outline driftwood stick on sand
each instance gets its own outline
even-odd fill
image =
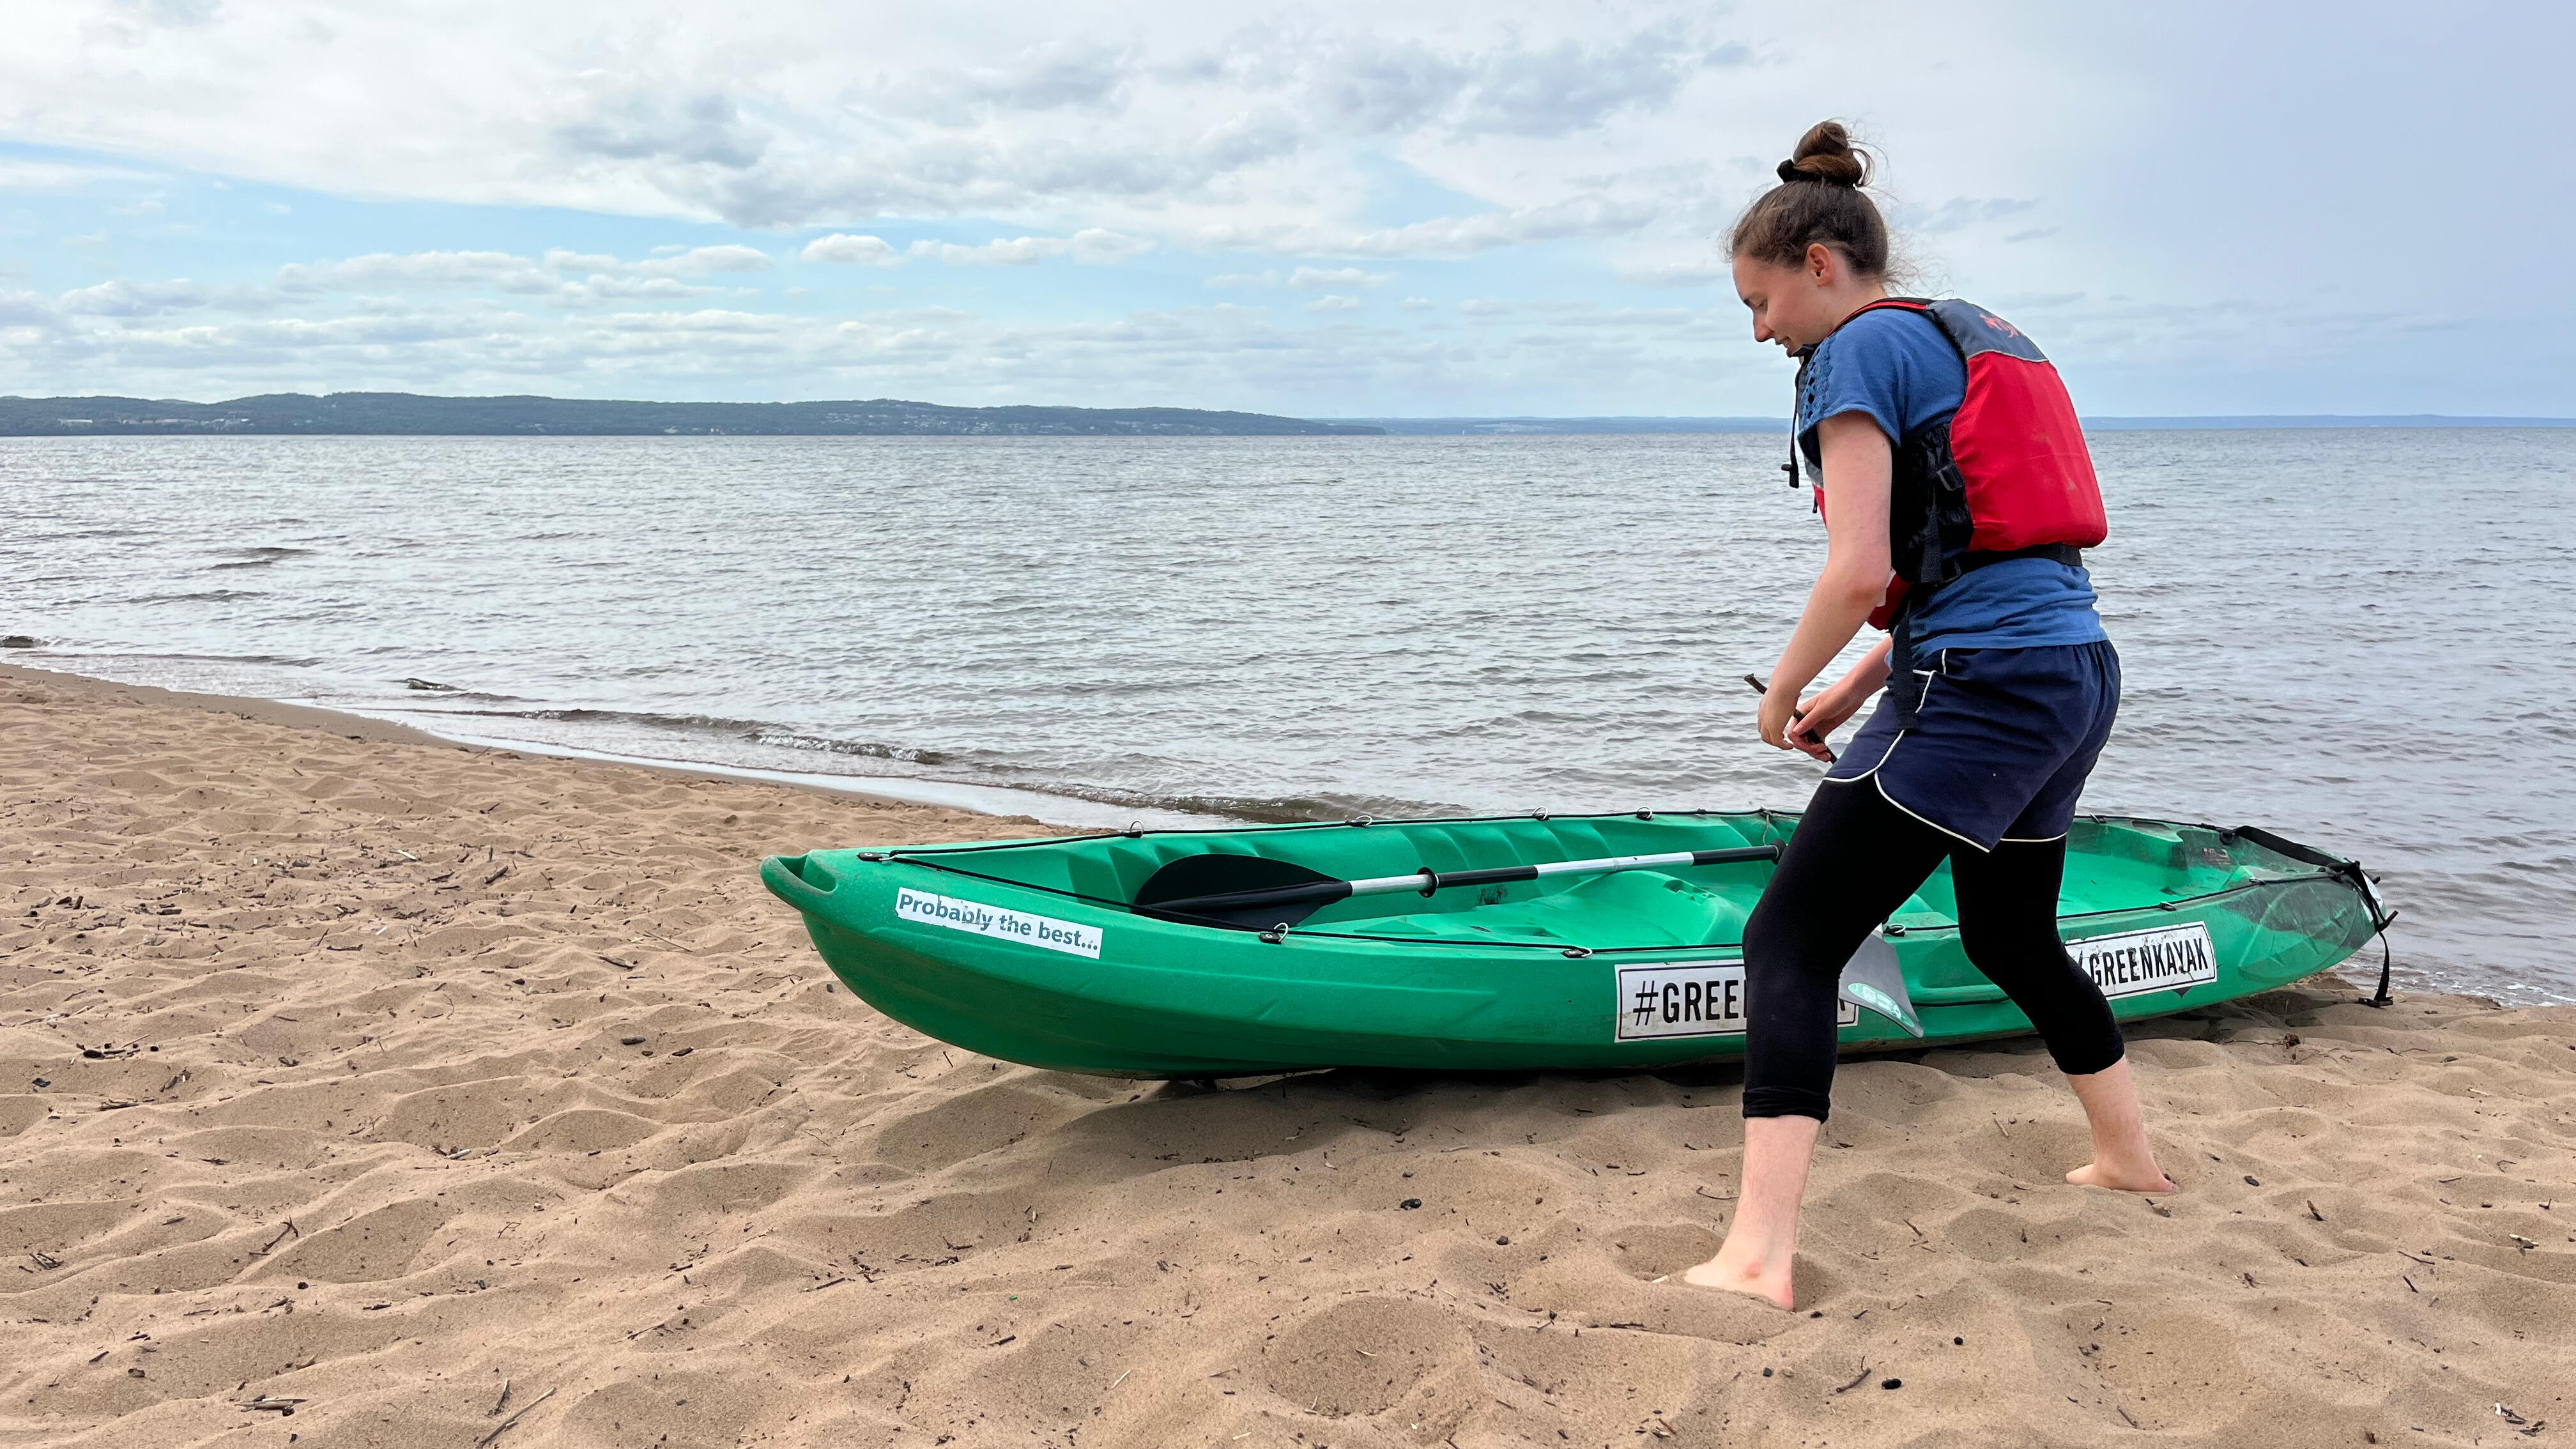
[[[555,1395],[558,1390],[550,1387],[545,1393],[513,1413],[476,1443],[475,1449],[485,1449],[523,1417]]]

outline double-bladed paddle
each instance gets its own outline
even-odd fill
[[[1426,867],[1404,876],[1338,880],[1288,862],[1256,857],[1215,854],[1185,857],[1163,867],[1138,891],[1134,904],[1141,911],[1158,916],[1187,917],[1260,927],[1293,923],[1321,906],[1344,899],[1411,891],[1430,896],[1439,890],[1530,881],[1551,876],[1776,860],[1779,847],[1766,845],[1539,863],[1442,873]],[[1268,881],[1252,888],[1209,891],[1206,886],[1221,883],[1240,885],[1248,878]],[[1285,916],[1278,908],[1303,907]]]
[[[1133,904],[1140,913],[1190,924],[1222,924],[1260,931],[1292,926],[1325,905],[1344,899],[1412,891],[1427,897],[1443,889],[1524,882],[1552,876],[1777,860],[1780,847],[1766,845],[1539,863],[1442,873],[1426,867],[1407,875],[1341,881],[1296,863],[1267,857],[1212,853],[1181,857],[1160,868],[1138,891]],[[1866,938],[1839,976],[1837,995],[1889,1018],[1914,1037],[1923,1035],[1896,953],[1875,931]]]

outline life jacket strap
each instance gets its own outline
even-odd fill
[[[2071,544],[2053,543],[2001,551],[1970,551],[1960,556],[1957,567],[1962,574],[1997,563],[2024,558],[2046,558],[2071,567],[2082,567],[2083,550]]]

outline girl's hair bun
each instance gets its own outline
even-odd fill
[[[1783,183],[1811,181],[1858,189],[1866,184],[1871,169],[1869,152],[1854,145],[1844,125],[1829,119],[1810,128],[1797,143],[1792,158],[1779,164],[1775,172]]]
[[[1854,145],[1844,125],[1830,119],[1811,128],[1798,142],[1794,157],[1776,170],[1783,184],[1768,189],[1750,204],[1729,235],[1727,249],[1730,258],[1749,258],[1768,265],[1801,267],[1812,245],[1823,244],[1839,252],[1858,276],[1884,279],[1892,262],[1888,230],[1873,201],[1860,190],[1874,168],[1875,157]]]

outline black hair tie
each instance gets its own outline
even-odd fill
[[[1819,179],[1800,170],[1793,160],[1784,160],[1776,167],[1776,174],[1781,182],[1786,183]]]

